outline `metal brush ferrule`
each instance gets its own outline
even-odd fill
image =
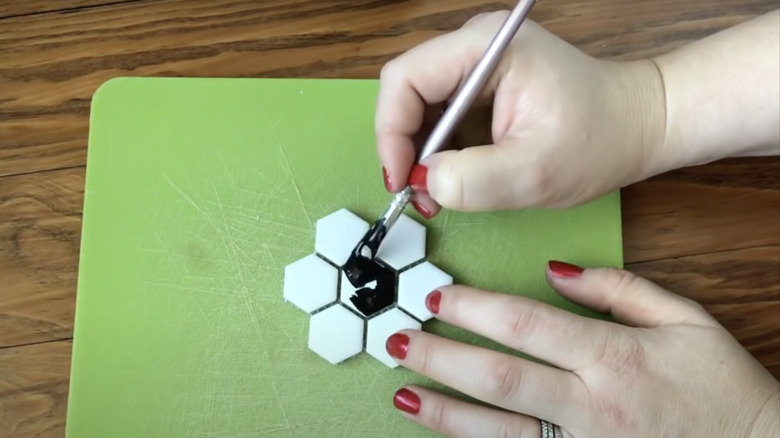
[[[390,204],[384,213],[379,219],[386,228],[390,229],[395,223],[409,202],[414,190],[409,185],[406,188],[394,196]]]
[[[354,287],[362,287],[367,283],[374,280],[372,266],[382,244],[388,232],[398,219],[412,196],[413,190],[408,186],[403,190],[396,194],[383,214],[370,228],[355,248],[343,268],[348,279]]]
[[[375,258],[387,233],[398,219],[408,203],[413,193],[412,187],[407,186],[405,189],[395,195],[385,211],[372,226],[361,241],[357,248],[356,254],[364,258],[372,260]]]

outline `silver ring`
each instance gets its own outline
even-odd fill
[[[560,427],[544,420],[540,420],[541,424],[541,430],[542,434],[541,438],[564,438]]]

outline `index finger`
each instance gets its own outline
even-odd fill
[[[386,64],[380,75],[380,84],[375,119],[377,149],[380,161],[386,171],[392,186],[392,191],[397,191],[406,186],[409,173],[417,154],[414,137],[423,125],[426,106],[445,102],[454,92],[461,82],[478,60],[482,50],[488,41],[481,42],[466,36],[467,31],[462,29],[432,39],[410,50]],[[482,100],[495,87],[489,83],[483,92]]]
[[[597,363],[608,345],[621,345],[623,331],[609,330],[609,323],[577,315],[538,301],[512,294],[499,294],[465,286],[455,285],[440,288],[429,296],[428,301],[437,301],[437,319],[460,327],[547,362],[561,369],[578,372]]]

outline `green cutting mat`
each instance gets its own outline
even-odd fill
[[[308,317],[281,298],[284,266],[313,252],[315,220],[344,207],[371,221],[388,203],[374,147],[373,118],[378,82],[369,80],[213,79],[123,78],[110,81],[96,93],[92,109],[67,434],[69,438],[96,437],[424,437],[432,434],[402,419],[392,407],[392,393],[405,382],[431,383],[401,368],[391,370],[364,353],[335,367],[307,349]],[[445,213],[429,223],[410,211],[408,213],[428,226],[429,258],[455,277],[456,282],[501,291],[520,293],[580,311],[556,296],[543,281],[546,260],[560,259],[580,264],[622,266],[619,196],[616,192],[586,206],[566,211],[531,211],[485,214]],[[483,339],[433,321],[424,329],[492,347]]]

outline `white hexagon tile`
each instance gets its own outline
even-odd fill
[[[421,326],[421,322],[413,318],[396,307],[369,320],[366,337],[366,352],[386,365],[391,368],[395,368],[398,364],[387,352],[385,346],[387,339],[393,334],[401,330],[408,329],[420,330]]]
[[[433,317],[432,313],[428,310],[425,304],[425,299],[428,294],[439,286],[451,284],[453,280],[451,276],[429,262],[425,261],[401,273],[398,288],[398,305],[418,319],[423,322],[427,321]]]
[[[377,254],[378,258],[392,268],[399,271],[408,266],[425,258],[426,238],[426,231],[424,226],[405,215],[401,215],[386,236]]]
[[[360,353],[363,348],[364,320],[343,307],[337,304],[311,316],[308,345],[310,349],[318,354],[331,363],[336,364]]]
[[[316,255],[312,254],[289,265],[285,269],[285,279],[283,296],[285,300],[292,303],[305,312],[310,313],[335,301],[337,296],[338,269]]]
[[[351,252],[369,228],[369,224],[351,212],[345,209],[341,209],[325,217],[318,220],[316,224],[315,247],[315,251],[336,265],[341,266],[348,260]]]
[[[427,310],[424,300],[427,294],[439,287],[452,284],[452,277],[425,259],[426,230],[424,226],[405,215],[401,215],[386,237],[377,255],[378,278],[358,291],[347,279],[342,269],[354,248],[369,228],[368,223],[347,209],[341,209],[316,221],[315,252],[289,265],[285,269],[283,298],[310,316],[308,347],[324,359],[335,365],[359,354],[364,351],[392,369],[398,365],[385,351],[385,342],[390,335],[402,329],[420,329],[423,323],[434,316]],[[365,314],[354,305],[351,299],[373,299],[373,313]]]

